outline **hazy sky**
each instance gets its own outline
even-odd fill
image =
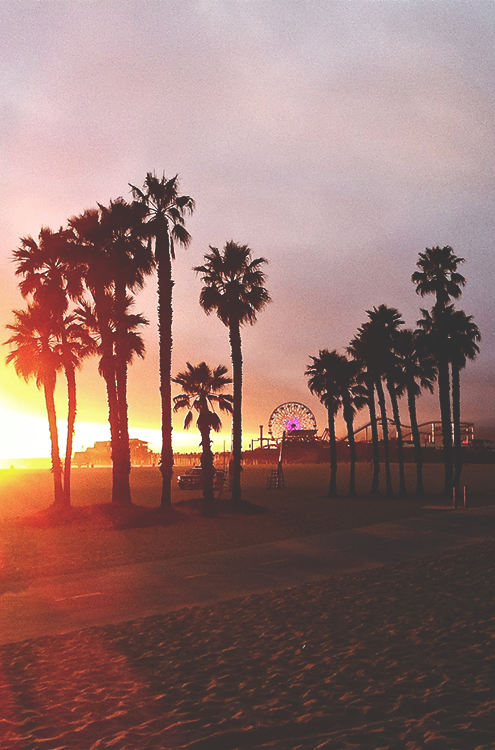
[[[231,364],[227,332],[216,317],[207,318],[197,305],[201,282],[190,269],[201,262],[209,245],[221,246],[231,238],[268,259],[268,287],[274,301],[243,334],[245,373],[245,436],[255,436],[279,403],[298,399],[314,410],[321,431],[325,425],[325,412],[308,390],[304,373],[310,357],[323,348],[343,350],[373,305],[398,306],[408,326],[414,326],[421,306],[431,306],[432,300],[418,298],[410,280],[420,250],[449,243],[467,261],[462,269],[468,282],[459,306],[474,317],[483,335],[481,355],[463,374],[463,417],[481,427],[495,424],[494,232],[495,228],[495,3],[487,2],[280,0],[4,0],[0,5],[1,106],[0,111],[0,254],[2,287],[0,323],[8,323],[12,308],[22,306],[10,257],[21,236],[37,235],[42,224],[57,230],[72,215],[129,192],[128,183],[141,185],[147,171],[180,175],[182,191],[194,197],[198,208],[187,224],[194,241],[175,261],[174,374],[188,361]],[[148,316],[147,358],[132,367],[130,377],[130,421],[141,433],[159,426],[155,284],[152,280],[135,305]],[[42,394],[17,380],[13,368],[0,365],[0,396],[7,446],[15,428],[11,415],[22,411],[45,418]],[[93,361],[79,375],[79,420],[106,423],[106,393]],[[439,419],[437,399],[424,399],[419,413],[426,419]],[[65,397],[61,381],[60,416],[64,416]]]

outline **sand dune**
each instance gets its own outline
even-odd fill
[[[231,750],[238,748],[315,749],[349,750],[353,748],[470,750],[495,747],[495,542],[465,548],[434,558],[377,569],[324,582],[223,603],[213,609],[195,608],[124,624],[0,647],[0,749],[5,750],[52,750],[64,748],[134,750],[148,749]]]

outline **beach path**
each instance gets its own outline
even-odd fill
[[[66,633],[89,627],[130,621],[187,607],[212,605],[217,602],[269,591],[283,590],[295,585],[320,581],[333,576],[430,555],[478,541],[495,538],[495,507],[453,511],[432,509],[428,515],[401,521],[206,554],[123,566],[78,574],[5,583],[0,591],[0,644],[60,633]]]

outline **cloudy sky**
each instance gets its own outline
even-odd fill
[[[129,183],[141,185],[147,171],[180,175],[181,190],[195,198],[197,209],[187,224],[194,241],[175,261],[174,373],[188,361],[229,364],[228,333],[216,317],[207,318],[197,305],[201,283],[191,269],[201,263],[209,245],[222,246],[229,239],[249,244],[255,256],[267,257],[268,287],[274,301],[243,334],[245,370],[245,442],[256,435],[278,403],[295,400],[309,405],[323,430],[326,414],[308,390],[304,373],[310,357],[323,348],[343,350],[366,317],[366,310],[383,303],[397,307],[410,327],[432,300],[418,298],[410,280],[419,252],[434,245],[451,245],[466,261],[463,270],[468,282],[459,306],[474,317],[483,335],[481,356],[463,374],[463,418],[495,435],[495,328],[494,315],[495,161],[495,4],[491,2],[316,0],[4,0],[0,5],[1,106],[0,111],[0,256],[2,285],[0,324],[9,323],[12,309],[22,307],[10,258],[22,235],[37,235],[42,224],[57,230],[71,216],[121,195],[129,199]],[[132,366],[130,381],[130,420],[135,434],[151,439],[159,424],[155,284],[151,280],[136,305],[149,319],[146,359]],[[17,455],[20,431],[34,435],[45,414],[42,394],[17,379],[13,368],[0,364],[0,406],[4,425],[0,456]],[[79,375],[79,423],[106,424],[106,393],[93,361]],[[439,419],[437,399],[422,399],[422,418]],[[59,416],[64,417],[65,399],[61,382]],[[92,442],[80,427],[78,444]],[[177,447],[183,441],[177,417]],[[92,427],[95,440],[106,435]]]

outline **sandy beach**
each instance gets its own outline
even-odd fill
[[[194,608],[123,624],[6,645],[0,648],[0,746],[2,750],[127,749],[185,748],[231,750],[238,748],[330,748],[336,750],[356,748],[462,749],[495,747],[495,575],[495,541],[470,546],[435,557],[349,575],[319,583],[222,603],[214,608]]]

